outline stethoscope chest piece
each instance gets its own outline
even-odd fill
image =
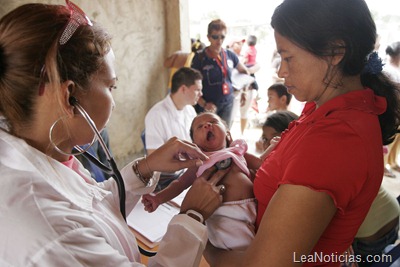
[[[232,162],[232,158],[227,158],[227,159],[217,162],[214,166],[219,170],[223,170],[229,168],[231,166]]]

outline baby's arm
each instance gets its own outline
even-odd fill
[[[193,168],[188,168],[180,177],[169,184],[166,188],[162,190],[157,193],[147,194],[142,196],[142,202],[144,205],[146,211],[151,212],[155,211],[159,205],[168,201],[179,195],[180,193],[192,185],[192,184],[196,178],[197,167]]]
[[[269,155],[276,146],[280,140],[280,136],[276,136],[270,141],[270,145],[267,148],[261,155],[260,157],[263,162],[268,155]]]
[[[268,147],[259,157],[252,154],[247,153],[246,152],[244,156],[245,158],[249,169],[253,170],[257,170],[265,159],[271,152],[275,147],[279,141],[280,139],[280,137],[275,137],[271,140],[271,144]]]

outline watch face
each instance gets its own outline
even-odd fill
[[[231,163],[232,163],[232,159],[231,158],[227,158],[227,159],[217,162],[215,165],[218,170],[222,170],[227,168],[230,167]]]

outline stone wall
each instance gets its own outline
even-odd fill
[[[113,92],[116,107],[108,125],[111,142],[111,148],[119,166],[121,166],[132,159],[135,155],[142,154],[143,146],[140,137],[141,132],[144,128],[144,117],[150,107],[165,96],[167,92],[168,70],[163,67],[163,60],[175,50],[183,49],[189,51],[190,47],[187,0],[120,0],[116,1],[100,0],[74,0],[73,2],[80,6],[92,20],[96,21],[106,27],[113,37],[113,47],[116,57],[116,64],[118,80],[118,89]],[[10,0],[0,0],[0,16],[20,5],[31,2],[58,4],[64,5],[64,1],[60,0],[44,1]]]

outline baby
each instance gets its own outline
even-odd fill
[[[194,143],[211,158],[199,168],[189,168],[181,177],[174,181],[167,187],[157,193],[144,195],[142,201],[147,211],[152,212],[161,204],[168,201],[177,196],[184,190],[193,184],[195,179],[202,174],[204,170],[214,165],[220,168],[229,167],[224,165],[230,165],[231,169],[219,183],[224,185],[226,190],[223,196],[223,203],[206,222],[208,230],[210,242],[216,247],[233,250],[245,250],[254,237],[255,231],[256,204],[253,192],[253,184],[250,178],[250,173],[243,155],[247,150],[247,145],[244,140],[237,140],[232,142],[230,134],[222,120],[214,113],[205,112],[196,116],[192,123],[190,135]]]

